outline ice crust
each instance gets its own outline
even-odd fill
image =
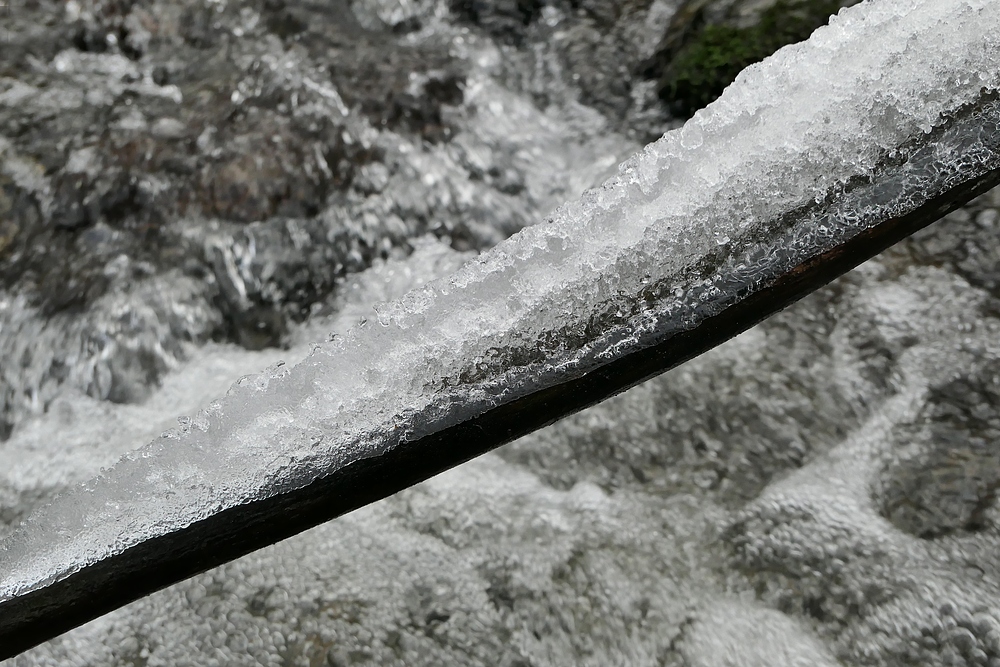
[[[603,332],[641,320],[648,289],[682,298],[696,284],[695,271],[708,258],[775,237],[783,213],[826,200],[850,184],[870,177],[900,150],[941,125],[944,117],[1000,86],[1000,3],[983,0],[884,0],[846,10],[808,39],[745,71],[717,102],[622,165],[617,177],[443,279],[378,308],[378,317],[321,346],[293,369],[281,365],[238,381],[224,398],[120,462],[99,477],[35,513],[5,545],[0,558],[0,601],[38,588],[151,537],[184,527],[220,510],[301,486],[350,462],[376,455],[404,440],[457,419],[455,400],[485,408],[517,396],[523,377],[586,372],[585,359]],[[964,158],[941,154],[942,170],[954,169]]]

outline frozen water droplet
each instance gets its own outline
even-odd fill
[[[704,132],[700,124],[696,121],[692,121],[683,127],[680,132],[680,142],[683,147],[690,150],[696,149],[703,145],[704,141]]]
[[[376,313],[377,320],[382,327],[386,327],[390,326],[392,320],[391,311],[388,304],[383,302],[374,305],[374,309]]]

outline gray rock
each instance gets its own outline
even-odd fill
[[[0,377],[0,435],[5,438],[25,415],[46,408],[33,397],[52,395],[64,381],[103,397],[140,398],[144,391],[112,391],[109,377],[137,377],[155,387],[186,344],[228,339],[251,348],[286,345],[289,326],[328,306],[339,281],[428,233],[447,239],[459,250],[481,249],[534,222],[625,156],[635,145],[622,134],[608,133],[605,118],[577,104],[573,88],[552,91],[545,110],[534,104],[533,91],[506,79],[491,37],[470,39],[463,12],[425,3],[283,3],[99,3],[83,0],[65,5],[31,4],[11,14],[12,43],[0,55],[0,293],[25,305],[15,315],[38,323],[3,320],[6,332],[61,326],[69,349],[92,350],[78,357],[56,351],[50,368],[0,355],[0,366],[11,369]],[[102,311],[114,298],[138,294],[137,283],[156,284],[178,273],[200,284],[197,311],[213,315],[165,323],[136,317],[164,335],[103,326],[111,315]],[[97,360],[134,350],[144,361],[142,372],[103,373],[101,382],[80,381]],[[461,157],[471,150],[491,157],[473,168]],[[114,368],[137,368],[130,356],[113,362]],[[538,35],[519,52],[527,54],[544,43]],[[541,57],[555,63],[558,49],[549,46]],[[137,340],[159,341],[156,350]],[[450,146],[461,135],[464,149]],[[94,348],[87,340],[110,341]]]

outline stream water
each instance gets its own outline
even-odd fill
[[[151,596],[17,658],[15,664],[691,664],[978,664],[1000,656],[995,488],[1000,484],[997,354],[997,194],[991,193],[745,335],[655,381],[395,497]],[[554,331],[546,363],[567,364],[590,342],[574,343],[582,322],[626,311],[646,284],[690,286],[686,270],[709,254],[758,239],[783,212],[828,198],[905,153],[908,142],[999,85],[998,8],[991,3],[885,0],[846,11],[813,38],[750,70],[712,107],[630,160],[608,184],[463,266],[470,255],[430,236],[342,281],[327,310],[292,329],[289,349],[254,352],[216,342],[190,351],[141,405],[116,405],[66,389],[3,443],[3,515],[9,526],[55,494],[112,466],[86,489],[69,492],[28,520],[4,549],[1,591],[16,593],[136,540],[289,483],[355,455],[337,444],[445,395],[473,361],[506,369],[518,351]],[[194,411],[239,377],[280,359],[288,366],[243,380],[207,412]],[[143,449],[178,412],[197,415]],[[570,180],[584,184],[597,171],[589,164]],[[319,434],[322,452],[302,449]],[[316,350],[308,343],[341,333]]]

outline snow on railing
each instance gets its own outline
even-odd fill
[[[225,398],[31,516],[0,550],[0,659],[142,595],[394,492],[663,371],[734,335],[1000,181],[1000,4],[989,0],[881,0],[846,9],[809,39],[747,69],[717,102],[622,165],[618,176],[474,260],[456,273],[378,308],[379,317],[322,346],[294,368],[277,367],[237,382]]]

